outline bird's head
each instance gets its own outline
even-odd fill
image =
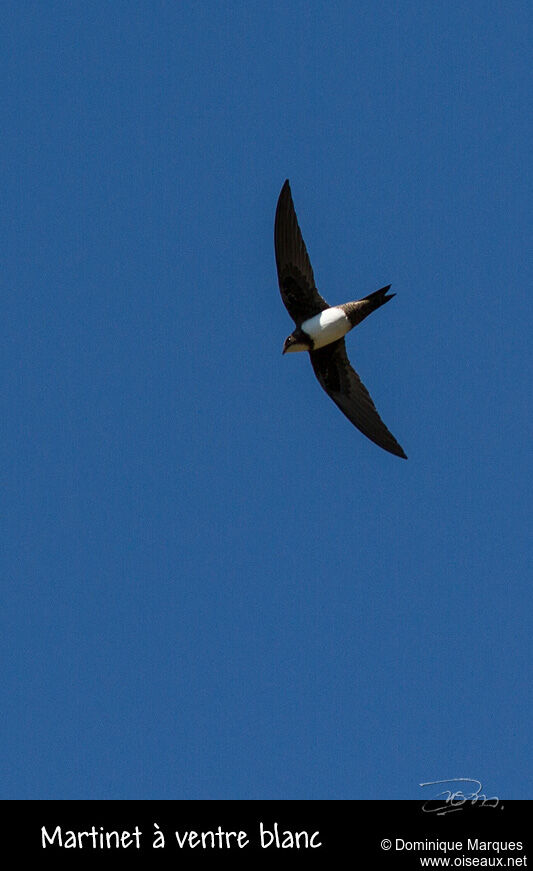
[[[310,341],[301,330],[295,330],[292,334],[287,337],[284,343],[282,354],[290,352],[305,351],[311,351],[312,346]]]

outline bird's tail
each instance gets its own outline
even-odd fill
[[[353,326],[357,325],[375,310],[393,298],[397,294],[386,294],[392,285],[387,285],[364,298],[352,303],[347,304],[343,307]]]

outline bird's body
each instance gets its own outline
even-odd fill
[[[352,423],[371,440],[391,453],[406,459],[404,451],[382,421],[367,390],[350,364],[346,352],[344,336],[374,310],[390,300],[395,294],[387,294],[390,284],[362,299],[336,306],[329,306],[316,289],[312,268],[296,217],[288,179],[283,186],[278,201],[275,222],[275,250],[279,284],[283,301],[297,328],[285,341],[283,352],[308,351],[314,371],[321,385]]]
[[[343,337],[352,327],[349,319],[340,306],[328,308],[316,315],[302,322],[299,329],[305,336],[307,340],[303,343],[290,343],[283,352],[291,352],[299,350],[310,351],[309,342],[311,340],[313,351]]]

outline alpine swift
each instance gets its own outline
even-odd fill
[[[284,343],[283,352],[308,351],[316,377],[323,388],[347,417],[362,433],[379,446],[397,456],[407,459],[405,452],[382,421],[368,392],[350,363],[346,351],[344,336],[372,312],[393,298],[394,294],[387,294],[390,284],[362,299],[330,307],[317,290],[310,261],[297,220],[288,179],[281,190],[276,209],[274,235],[276,261],[279,285],[283,302],[297,327]]]

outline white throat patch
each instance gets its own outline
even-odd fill
[[[311,337],[314,343],[314,349],[318,349],[343,337],[351,328],[351,323],[349,319],[341,308],[332,307],[305,321],[301,325],[301,329]]]

